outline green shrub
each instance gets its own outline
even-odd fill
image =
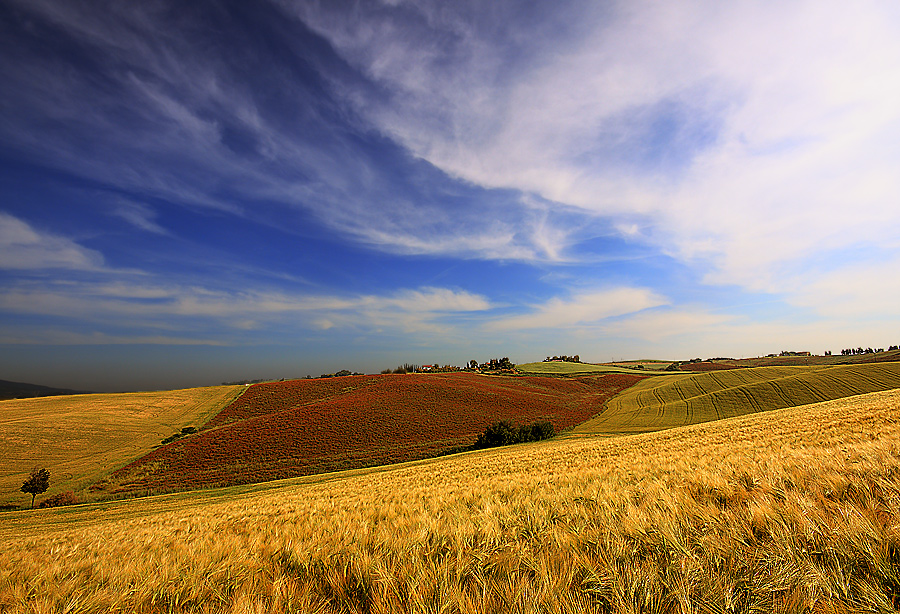
[[[475,449],[480,449],[518,443],[523,443],[548,439],[556,435],[551,422],[537,422],[530,425],[522,425],[517,427],[508,421],[502,420],[487,427],[483,433],[479,435],[473,447]]]

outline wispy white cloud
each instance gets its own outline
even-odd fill
[[[638,357],[642,355],[684,359],[692,357],[735,357],[763,356],[784,350],[820,353],[829,350],[836,352],[845,347],[884,347],[898,343],[898,339],[887,332],[893,329],[893,316],[882,312],[832,312],[811,310],[806,312],[782,313],[765,318],[753,317],[732,311],[712,310],[705,306],[691,305],[677,305],[649,310],[617,319],[589,332],[602,339],[604,349],[613,349],[620,356]]]
[[[738,284],[754,290],[790,291],[794,263],[816,259],[824,251],[864,242],[884,244],[900,233],[898,156],[895,144],[900,138],[900,16],[895,3],[874,0],[856,4],[850,13],[842,2],[725,3],[697,1],[569,4],[566,19],[581,24],[575,32],[520,31],[537,52],[525,62],[509,57],[509,41],[457,9],[438,3],[403,4],[393,9],[365,5],[350,16],[322,4],[293,5],[305,21],[329,39],[345,57],[393,94],[380,103],[367,99],[359,110],[413,152],[453,175],[487,187],[521,189],[580,209],[587,214],[609,216],[625,238],[642,240],[683,261],[705,267],[709,284]],[[558,253],[564,243],[552,239],[561,233],[546,234],[545,253]],[[481,15],[486,20],[509,17],[500,10]],[[634,235],[636,215],[648,232]]]
[[[150,207],[144,204],[125,199],[119,199],[113,210],[113,214],[140,229],[151,233],[164,235],[169,234],[156,220],[156,212]]]
[[[212,338],[197,338],[181,336],[126,334],[115,335],[102,332],[81,333],[70,330],[41,327],[37,328],[14,328],[0,327],[0,344],[29,345],[79,346],[90,345],[143,345],[180,346],[223,346],[228,345],[220,339]]]
[[[379,295],[353,295],[345,296],[298,294],[268,291],[224,291],[195,286],[136,284],[124,281],[93,283],[78,282],[20,283],[4,292],[0,298],[0,312],[33,316],[73,318],[90,326],[114,329],[118,327],[156,329],[179,331],[188,338],[193,338],[198,321],[206,322],[198,334],[202,336],[212,320],[233,331],[278,330],[289,336],[305,329],[348,329],[368,331],[387,328],[395,332],[432,332],[448,330],[442,321],[445,317],[488,310],[493,307],[485,297],[460,290],[428,287]],[[260,339],[281,343],[283,339],[271,339],[266,331]],[[95,337],[101,340],[106,333],[96,333]]]
[[[97,5],[56,0],[13,0],[24,19],[61,29],[91,64],[93,73],[59,53],[10,53],[0,64],[4,87],[0,128],[5,148],[24,159],[131,194],[111,211],[137,229],[163,236],[169,228],[148,203],[213,208],[289,230],[313,220],[342,237],[387,252],[540,263],[560,295],[504,319],[495,319],[493,299],[454,287],[362,292],[293,292],[237,283],[230,288],[181,277],[176,284],[115,274],[95,283],[7,284],[0,301],[8,313],[126,322],[184,331],[188,320],[220,322],[235,331],[259,331],[278,326],[334,333],[344,330],[454,332],[450,319],[469,319],[497,336],[557,327],[612,336],[752,340],[753,334],[791,334],[792,322],[755,328],[708,306],[684,307],[686,293],[660,281],[669,271],[619,267],[604,291],[585,291],[606,275],[614,240],[678,262],[682,278],[769,293],[839,331],[857,313],[886,321],[896,294],[883,286],[898,262],[900,163],[900,9],[891,1],[835,2],[725,3],[702,0],[538,3],[358,3],[351,11],[337,3],[280,2],[258,5],[253,28],[236,27],[229,9],[218,7],[207,13],[240,38],[241,54],[222,53],[222,40],[194,27],[195,12],[160,9],[167,3]],[[59,269],[110,273],[100,253],[12,216],[0,213],[0,269],[27,271]],[[863,246],[883,258],[835,268],[835,258]],[[266,28],[282,50],[270,55],[252,36]],[[567,276],[560,265],[592,263],[591,280],[577,280],[587,266]],[[35,43],[25,34],[2,48]],[[309,41],[308,27],[331,43]]]
[[[380,138],[360,146],[371,134],[371,120],[359,120],[350,98],[367,107],[377,92],[354,88],[362,82],[350,69],[333,70],[340,61],[296,49],[305,70],[319,70],[317,77],[295,75],[293,64],[299,58],[267,56],[253,40],[246,41],[247,62],[267,65],[267,71],[247,72],[247,67],[197,40],[196,34],[176,34],[192,27],[190,14],[113,4],[104,10],[51,0],[19,4],[22,12],[53,23],[82,45],[104,76],[103,84],[59,56],[26,54],[16,62],[0,63],[0,73],[8,85],[6,113],[0,119],[0,131],[7,142],[32,159],[125,191],[190,206],[210,207],[263,220],[279,217],[279,210],[301,210],[348,237],[388,252],[534,261],[560,260],[573,230],[555,222],[553,210],[537,211],[517,196],[453,182],[427,162],[410,158],[405,150]],[[161,230],[145,209],[122,208],[119,215],[151,233]],[[304,79],[331,80],[325,89]],[[293,40],[282,40],[288,50],[296,46]],[[281,14],[268,17],[280,22]]]
[[[809,279],[797,278],[797,286],[787,299],[793,304],[806,308],[822,317],[837,320],[891,320],[896,317],[900,303],[900,286],[894,282],[900,272],[900,255],[886,260],[858,262],[852,262],[828,272],[819,274]],[[900,330],[896,336],[900,340]]]
[[[99,252],[84,247],[70,239],[37,229],[20,219],[0,211],[0,269],[16,270],[65,269],[89,271],[103,268],[104,260]]]
[[[705,342],[709,344],[710,338],[726,337],[725,327],[732,325],[739,319],[732,315],[711,312],[703,308],[678,306],[664,309],[646,311],[632,315],[604,324],[603,332],[607,337],[658,343],[672,347],[672,338],[705,337]]]
[[[543,304],[534,306],[531,313],[509,317],[489,323],[487,327],[494,330],[522,330],[542,328],[555,329],[596,324],[606,319],[670,303],[668,299],[647,288],[617,287],[577,295],[569,299],[554,298]]]

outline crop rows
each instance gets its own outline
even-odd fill
[[[91,489],[111,494],[140,493],[253,482],[421,459],[471,445],[486,426],[503,419],[518,423],[550,421],[558,432],[576,426],[602,410],[605,401],[643,377],[618,374],[567,379],[487,377],[464,373],[455,374],[355,376],[325,380],[301,380],[255,385],[217,415],[197,434],[162,447],[118,471]]]
[[[829,366],[783,366],[713,371],[691,375],[648,379],[610,401],[608,411],[579,429],[585,432],[644,432],[770,410],[791,407],[900,387],[900,362]]]

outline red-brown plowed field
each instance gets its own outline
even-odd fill
[[[486,426],[503,419],[522,424],[550,420],[557,432],[578,425],[601,411],[606,400],[642,379],[643,375],[613,374],[572,378],[494,377],[465,373],[446,374],[357,376],[260,384],[251,387],[238,399],[218,414],[196,435],[168,444],[133,462],[91,488],[96,491],[119,494],[247,483],[420,459],[472,444]]]

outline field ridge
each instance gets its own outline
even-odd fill
[[[801,405],[900,387],[900,362],[887,363],[868,363],[845,365],[756,367],[744,369],[684,374],[680,377],[647,379],[609,401],[605,412],[574,429],[572,433],[589,434],[603,434],[645,432],[750,413]]]

